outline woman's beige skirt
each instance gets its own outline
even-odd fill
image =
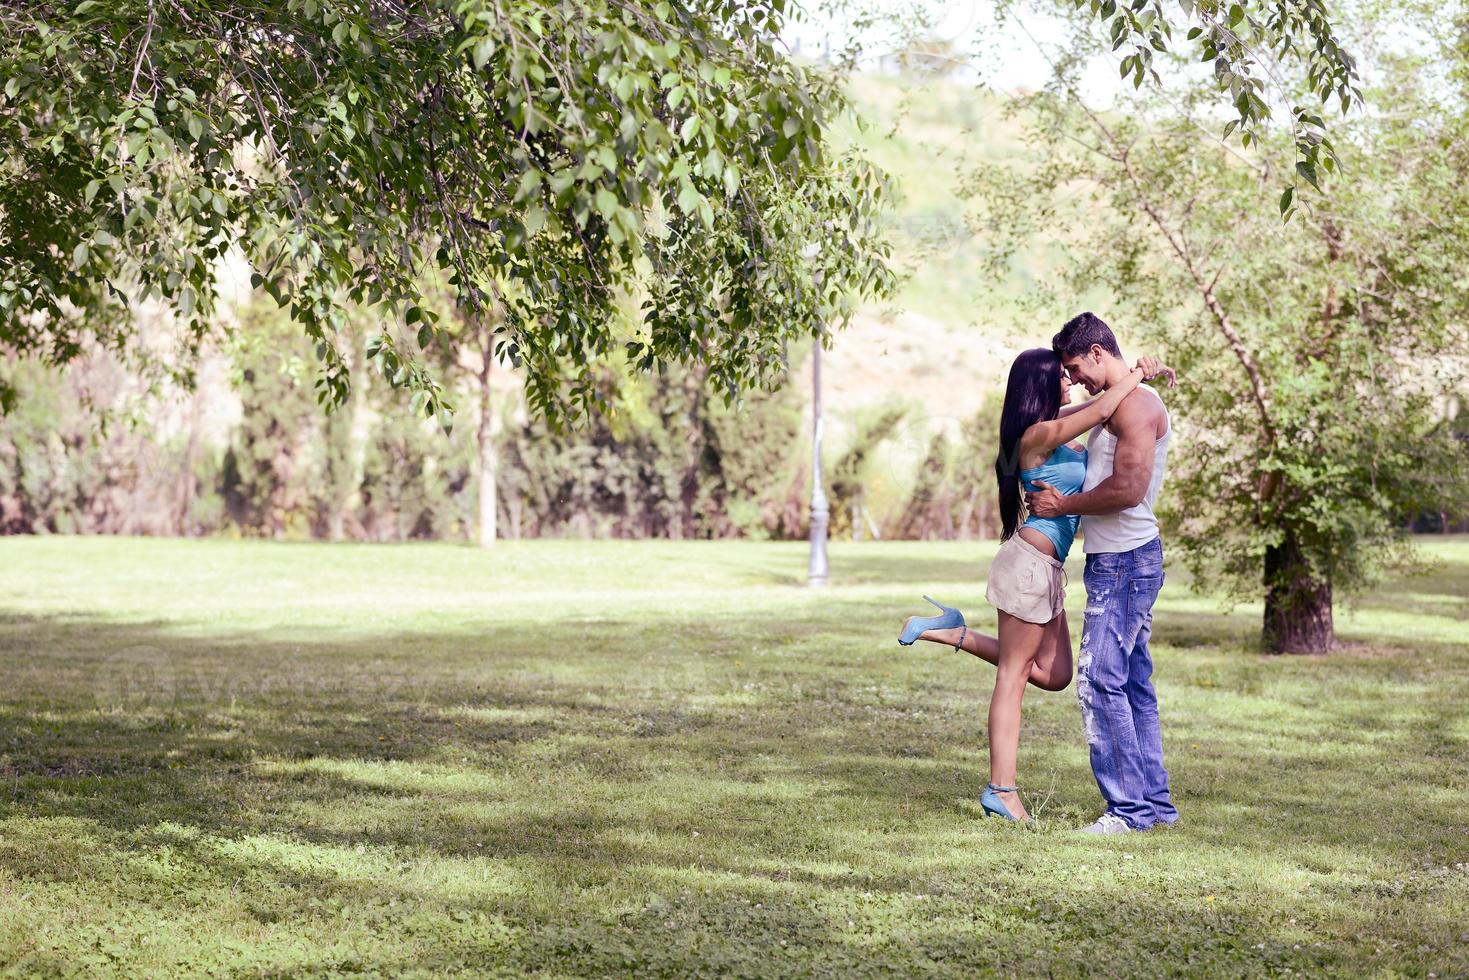
[[[1048,623],[1061,613],[1064,606],[1065,584],[1063,563],[1039,550],[1016,534],[1002,544],[990,568],[986,593],[987,600],[995,607],[1028,622],[1040,624]]]

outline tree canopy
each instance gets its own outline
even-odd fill
[[[1334,100],[1343,114],[1362,103],[1356,60],[1341,44],[1324,0],[1179,0],[1182,18],[1176,22],[1164,0],[1062,0],[1061,5],[1083,11],[1101,22],[1111,51],[1120,53],[1119,72],[1139,89],[1146,78],[1162,83],[1154,63],[1155,53],[1195,59],[1210,65],[1213,89],[1226,94],[1234,117],[1224,125],[1223,138],[1235,135],[1245,149],[1268,137],[1271,122],[1281,108],[1289,112],[1293,168],[1285,177],[1286,191],[1280,198],[1280,211],[1288,220],[1300,178],[1319,191],[1321,173],[1335,173],[1339,160],[1322,114]],[[1185,54],[1174,37],[1175,29],[1185,31],[1185,44],[1195,49]]]
[[[891,280],[874,219],[883,191],[883,176],[861,158],[832,151],[827,131],[845,104],[832,76],[788,58],[777,44],[785,2],[442,0],[408,4],[394,0],[89,0],[64,4],[0,1],[0,137],[6,148],[0,176],[0,342],[63,363],[91,343],[122,350],[132,341],[129,312],[142,299],[159,299],[185,317],[193,351],[209,330],[221,261],[237,249],[253,276],[305,328],[323,365],[320,400],[339,403],[351,379],[337,339],[345,301],[382,307],[386,326],[369,345],[369,356],[393,382],[417,390],[416,408],[447,420],[449,406],[416,349],[433,343],[440,314],[423,299],[425,277],[447,277],[456,306],[470,315],[494,305],[499,350],[522,367],[533,407],[553,419],[582,410],[598,398],[589,367],[624,352],[639,368],[697,359],[727,392],[768,381],[780,369],[787,340],[817,334],[850,313],[852,296],[883,291]],[[644,315],[630,336],[616,335],[614,311],[641,302]]]
[[[1172,453],[1172,540],[1179,543],[1198,583],[1224,583],[1238,596],[1266,598],[1265,635],[1275,650],[1320,651],[1333,645],[1332,591],[1354,592],[1412,556],[1403,527],[1418,512],[1462,508],[1469,479],[1469,454],[1444,417],[1446,399],[1466,383],[1462,228],[1469,204],[1462,175],[1469,164],[1469,91],[1463,71],[1462,38],[1446,25],[1436,36],[1431,22],[1420,25],[1432,43],[1416,53],[1377,52],[1371,100],[1392,110],[1355,115],[1337,126],[1339,156],[1352,175],[1326,195],[1288,204],[1299,216],[1284,226],[1261,202],[1275,197],[1275,180],[1293,148],[1281,138],[1253,142],[1245,153],[1218,140],[1208,125],[1214,105],[1207,83],[1182,84],[1137,104],[1138,113],[1100,113],[1089,108],[1064,67],[1053,86],[1015,105],[1032,121],[1033,167],[995,168],[975,175],[976,203],[1001,260],[1020,244],[1048,235],[1060,259],[1054,294],[1058,316],[1101,287],[1122,340],[1160,351],[1181,370],[1174,420],[1186,434]]]
[[[730,394],[777,378],[788,341],[842,325],[858,299],[887,292],[893,281],[878,220],[885,177],[860,155],[833,149],[831,123],[848,108],[832,70],[788,57],[779,41],[789,0],[84,0],[62,3],[0,0],[0,140],[0,344],[64,364],[90,344],[125,352],[134,346],[130,314],[144,300],[160,301],[185,319],[184,355],[195,354],[213,323],[222,262],[238,259],[306,331],[320,360],[319,401],[340,404],[351,381],[339,340],[347,302],[380,309],[383,324],[366,353],[392,383],[414,390],[416,409],[447,423],[451,407],[419,352],[436,341],[442,310],[423,298],[426,281],[447,281],[456,315],[492,315],[497,350],[522,368],[532,408],[554,422],[598,402],[592,367],[622,357],[639,369],[699,361],[710,384]],[[1233,105],[1242,142],[1256,141],[1269,113],[1260,59],[1277,52],[1301,55],[1310,94],[1356,101],[1353,61],[1339,48],[1321,0],[1187,2],[1180,18]],[[1159,0],[1064,0],[1103,25],[1138,85],[1152,70],[1154,51],[1168,51],[1176,24]],[[1292,111],[1299,172],[1314,183],[1317,161],[1333,164],[1321,117],[1298,105]],[[614,312],[638,308],[630,329]]]

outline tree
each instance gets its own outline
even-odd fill
[[[854,540],[860,539],[864,525],[870,518],[865,511],[864,490],[869,484],[874,455],[881,444],[890,438],[906,416],[908,408],[900,404],[887,403],[865,410],[857,421],[856,428],[850,442],[829,470],[830,509],[831,517],[830,527],[833,537],[850,530]]]
[[[415,391],[414,407],[448,424],[451,405],[405,335],[433,344],[441,311],[424,304],[420,284],[431,269],[447,272],[458,306],[473,316],[498,303],[494,348],[522,369],[533,408],[555,421],[598,403],[592,367],[623,352],[638,369],[700,361],[710,384],[728,395],[780,377],[787,341],[841,325],[858,297],[885,292],[892,282],[874,217],[883,197],[883,176],[858,156],[831,152],[829,126],[846,108],[835,74],[785,57],[777,43],[788,0],[567,0],[553,5],[516,0],[225,0],[82,0],[76,3],[0,0],[1,137],[8,151],[0,167],[0,344],[65,364],[90,345],[136,353],[128,312],[150,296],[169,303],[189,324],[176,370],[188,380],[216,298],[219,264],[236,257],[312,338],[320,362],[319,401],[339,405],[349,390],[352,359],[341,351],[344,299],[381,308],[386,326],[368,343],[367,355],[391,382]],[[1182,21],[1236,108],[1242,141],[1256,138],[1270,111],[1254,69],[1261,50],[1306,52],[1309,90],[1347,105],[1357,98],[1351,59],[1339,48],[1319,0],[1254,3],[1185,2]],[[1160,0],[1072,0],[1104,22],[1139,85],[1175,29]],[[1298,107],[1293,132],[1307,174],[1333,158],[1318,117]],[[614,334],[609,311],[625,293],[642,300],[644,316],[631,337]]]
[[[1320,113],[1335,98],[1343,114],[1362,101],[1355,59],[1341,46],[1323,0],[1179,0],[1183,18],[1176,22],[1164,0],[1061,0],[1058,6],[1077,10],[1102,23],[1110,52],[1126,51],[1118,63],[1122,78],[1131,77],[1137,89],[1147,77],[1160,84],[1162,80],[1154,64],[1156,54],[1182,56],[1174,45],[1174,29],[1187,27],[1186,41],[1196,46],[1200,61],[1211,64],[1213,90],[1226,93],[1235,117],[1224,128],[1224,139],[1235,133],[1243,147],[1258,146],[1266,137],[1277,106],[1289,106],[1294,169],[1286,172],[1285,182],[1294,197],[1298,177],[1318,188],[1318,173],[1335,173],[1339,160]],[[1012,0],[1002,0],[1001,11],[1009,10]],[[1288,201],[1282,198],[1281,213],[1288,211]]]
[[[309,334],[322,365],[318,400],[338,405],[350,386],[349,360],[339,348],[345,301],[381,307],[387,325],[367,346],[370,359],[395,384],[415,390],[414,407],[447,423],[450,406],[407,337],[432,345],[441,312],[424,303],[421,284],[435,272],[447,274],[458,306],[475,314],[497,303],[496,349],[523,370],[532,406],[555,421],[596,403],[592,366],[623,354],[644,371],[671,362],[702,361],[712,385],[726,393],[771,381],[782,371],[785,344],[848,316],[854,296],[882,292],[891,281],[875,222],[884,177],[858,156],[832,152],[827,131],[846,106],[832,73],[788,59],[777,45],[786,2],[570,0],[552,5],[515,0],[284,0],[280,1],[116,0],[59,4],[0,0],[0,137],[7,149],[0,177],[0,344],[65,364],[89,345],[127,350],[133,337],[127,314],[145,298],[162,298],[188,322],[185,354],[195,354],[211,325],[220,265],[235,256]],[[645,314],[633,336],[614,336],[609,312],[629,295],[642,300]]]
[[[1142,101],[1132,116],[1090,111],[1064,67],[1051,88],[1019,101],[1039,156],[1033,170],[997,169],[975,175],[975,192],[984,225],[996,231],[996,260],[1050,228],[1062,256],[1063,278],[1053,299],[1071,299],[1105,285],[1123,338],[1163,352],[1182,372],[1172,416],[1181,433],[1170,458],[1173,500],[1170,541],[1180,543],[1198,583],[1224,583],[1237,596],[1264,596],[1264,641],[1276,652],[1324,652],[1334,646],[1333,598],[1412,558],[1404,518],[1465,494],[1468,454],[1443,424],[1435,402],[1465,382],[1458,354],[1465,349],[1462,228],[1469,202],[1462,175],[1469,164],[1469,85],[1461,39],[1446,31],[1439,48],[1413,57],[1382,53],[1375,62],[1381,81],[1368,100],[1380,109],[1337,126],[1336,150],[1351,179],[1304,203],[1288,188],[1280,207],[1293,219],[1283,225],[1262,208],[1293,148],[1282,140],[1258,140],[1243,153],[1212,138],[1207,86],[1197,84]]]

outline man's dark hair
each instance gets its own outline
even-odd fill
[[[1122,354],[1116,338],[1106,323],[1089,310],[1069,320],[1053,338],[1053,350],[1061,358],[1078,356],[1086,352],[1094,344],[1116,357],[1121,358]]]

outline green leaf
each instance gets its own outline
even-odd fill
[[[1294,194],[1294,186],[1286,188],[1282,195],[1279,202],[1279,208],[1282,215],[1285,215],[1290,208]]]
[[[619,203],[617,197],[605,187],[598,187],[595,196],[595,206],[604,219],[610,221],[619,209]]]
[[[681,211],[685,214],[693,214],[702,200],[702,196],[690,181],[684,181],[677,198],[677,203]]]
[[[72,264],[74,268],[79,269],[86,264],[90,256],[90,248],[86,242],[82,242],[77,244],[72,253]]]
[[[534,237],[545,224],[546,212],[540,205],[534,205],[526,213],[524,224],[527,236]]]
[[[486,37],[475,44],[471,57],[475,69],[480,71],[493,55],[496,48],[495,42],[492,38]]]
[[[539,189],[542,183],[541,173],[536,168],[529,168],[521,177],[515,197],[516,202],[524,200],[534,195]]]

